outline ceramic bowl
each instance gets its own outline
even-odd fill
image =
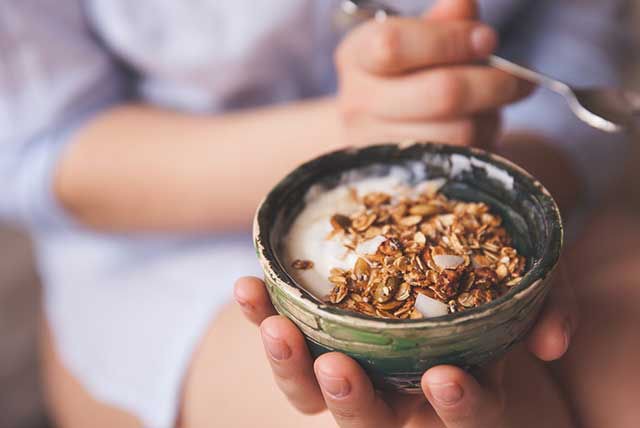
[[[550,277],[558,261],[563,241],[562,221],[557,205],[547,190],[526,171],[503,158],[477,149],[425,143],[376,145],[360,149],[347,149],[330,153],[302,165],[285,177],[266,197],[258,209],[254,223],[254,241],[272,303],[279,313],[291,319],[303,333],[314,356],[331,351],[342,352],[354,358],[362,365],[379,388],[410,392],[419,392],[421,374],[434,365],[451,364],[470,370],[480,367],[501,356],[526,335],[535,320],[551,284]],[[281,258],[282,242],[293,220],[303,207],[307,190],[318,183],[331,189],[345,180],[346,172],[357,170],[368,175],[384,175],[393,165],[408,169],[414,181],[445,177],[448,183],[440,190],[449,197],[462,200],[487,202],[501,217],[519,252],[527,257],[527,271],[522,281],[505,295],[487,304],[464,312],[421,320],[383,320],[330,307],[317,301],[297,284],[287,272]]]

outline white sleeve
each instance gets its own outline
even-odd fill
[[[51,188],[52,178],[57,161],[64,146],[65,138],[52,133],[21,144],[15,143],[10,146],[3,146],[0,150],[0,180],[2,184],[0,210],[0,218],[30,227],[41,227],[62,226],[68,221],[54,196]]]
[[[32,8],[20,2],[10,2],[0,4],[0,52],[10,52],[0,58],[0,220],[22,223],[29,228],[38,228],[64,224],[68,221],[52,193],[52,180],[56,165],[74,130],[100,111],[125,99],[129,77],[110,52],[96,40],[87,26],[80,8],[43,4],[41,14],[34,14]]]
[[[46,229],[54,227],[64,227],[73,223],[72,219],[66,215],[54,193],[53,184],[57,164],[72,140],[76,130],[101,111],[121,101],[125,96],[117,91],[113,92],[97,100],[96,105],[70,119],[62,120],[51,124],[29,138],[10,140],[0,146],[0,216],[0,220],[20,224],[31,229]]]

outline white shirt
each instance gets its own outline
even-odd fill
[[[230,110],[328,94],[336,89],[331,55],[339,40],[332,23],[339,0],[84,0],[3,0],[0,7],[0,217],[25,224],[33,234],[45,295],[46,312],[63,363],[97,399],[130,411],[152,428],[172,427],[178,406],[180,385],[192,351],[219,307],[229,299],[232,283],[238,276],[259,273],[249,236],[212,235],[198,238],[101,234],[79,226],[61,210],[51,191],[51,174],[72,133],[88,118],[111,105],[133,99],[183,110],[219,114]],[[621,1],[583,1],[579,11],[573,1],[482,0],[483,16],[502,30],[504,55],[574,83],[615,83],[615,13]],[[525,128],[556,137],[596,188],[618,159],[622,151],[613,149],[613,139],[581,125],[552,94],[541,92],[506,111],[508,128]],[[416,13],[426,2],[403,0],[401,5]],[[612,142],[591,144],[593,138]],[[595,164],[600,174],[589,174]]]

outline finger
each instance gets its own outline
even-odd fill
[[[440,0],[429,10],[424,15],[425,18],[431,20],[446,20],[444,19],[453,20],[451,19],[460,20],[469,20],[476,19],[478,15],[478,10],[476,1],[472,0]]]
[[[566,352],[570,345],[571,338],[577,327],[579,315],[575,296],[565,267],[563,263],[558,267],[559,274],[551,290],[549,297],[537,322],[527,339],[528,349],[541,360],[550,361],[561,358]]]
[[[392,75],[429,66],[470,62],[485,58],[497,47],[497,33],[485,24],[471,21],[453,21],[427,22],[421,19],[394,17],[382,22],[372,21],[355,30],[348,42],[341,45],[337,52],[336,61],[339,65],[351,66],[354,62],[366,72],[381,75]]]
[[[265,318],[277,314],[272,305],[263,281],[254,277],[242,277],[236,281],[234,289],[234,296],[236,301],[240,306],[245,317],[258,326]]]
[[[395,414],[374,390],[369,379],[361,367],[352,359],[343,354],[333,352],[323,355],[317,359],[314,365],[315,372],[328,408],[332,413],[338,425],[342,428],[366,427],[371,428],[392,428],[401,425],[405,422],[396,420]]]
[[[492,112],[479,114],[475,117],[454,120],[430,122],[416,121],[388,121],[368,116],[358,116],[353,118],[347,128],[348,136],[350,144],[381,143],[391,141],[423,141],[456,145],[486,147],[495,140],[500,126],[499,114],[493,110]]]
[[[367,75],[359,75],[344,77],[353,81],[348,82],[351,94],[345,95],[341,101],[345,109],[354,113],[366,112],[385,119],[398,120],[434,120],[451,119],[498,108],[523,98],[531,92],[532,85],[502,71],[484,66],[455,66],[446,68],[420,71],[401,77],[391,78],[383,78]]]
[[[306,414],[314,414],[326,409],[325,404],[313,371],[313,361],[310,355],[302,334],[291,321],[282,316],[271,316],[263,321],[260,327],[261,334],[266,353],[271,366],[276,383],[294,407]]]
[[[485,375],[490,380],[487,386],[482,386],[473,376],[454,366],[440,366],[430,369],[423,375],[422,382],[423,391],[439,417],[447,428],[467,428],[488,427],[497,428],[501,426],[504,412],[504,396],[502,391],[501,382],[503,363],[501,362],[491,369],[493,373]]]

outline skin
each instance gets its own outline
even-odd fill
[[[359,145],[374,141],[416,139],[463,144],[487,145],[498,131],[498,109],[527,95],[532,88],[504,73],[472,64],[495,49],[496,39],[493,31],[475,21],[475,4],[467,0],[444,0],[422,18],[393,18],[384,23],[366,23],[347,36],[335,55],[341,85],[337,97],[210,117],[169,112],[142,105],[125,105],[101,114],[79,132],[58,166],[54,187],[57,197],[78,222],[99,230],[202,232],[244,227],[249,220],[259,199],[284,173],[302,161],[332,148],[327,141]],[[245,278],[236,285],[236,297],[242,305],[244,315],[258,325],[268,359],[255,358],[259,349],[255,331],[240,322],[241,313],[230,307],[210,323],[185,379],[179,427],[232,426],[332,426],[331,414],[340,426],[386,426],[507,427],[546,420],[544,426],[572,426],[567,406],[559,392],[580,390],[582,383],[570,388],[570,379],[589,377],[589,366],[573,374],[559,386],[540,361],[556,360],[564,354],[578,322],[567,281],[558,287],[527,342],[528,353],[522,348],[477,378],[450,366],[436,367],[423,375],[424,397],[379,396],[359,367],[342,354],[328,354],[312,363],[298,332],[288,320],[274,316],[261,281]],[[134,416],[93,399],[61,363],[46,327],[43,342],[43,363],[47,395],[55,419],[59,427],[140,427]],[[545,171],[544,160],[554,159],[563,179],[551,176],[543,181],[569,210],[576,187],[570,167],[535,135],[524,139],[506,140],[501,150],[532,171]],[[441,400],[444,385],[463,391],[459,401]],[[238,370],[219,370],[228,366],[232,355],[234,365],[249,373],[249,382],[239,382]],[[278,386],[293,406],[274,393],[269,367],[273,372]],[[590,396],[581,397],[581,407],[595,406]],[[211,184],[232,181],[238,185],[231,189]],[[542,158],[531,155],[542,150],[549,155]],[[223,200],[226,210],[218,210]]]

